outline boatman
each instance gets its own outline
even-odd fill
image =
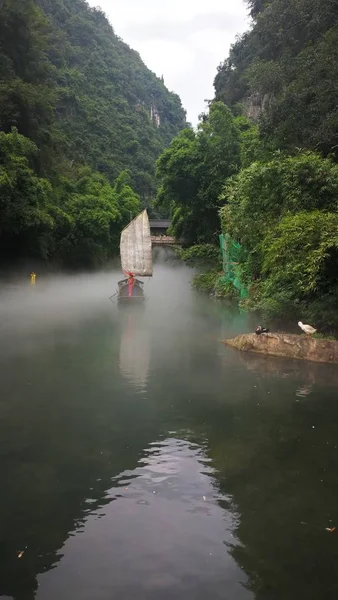
[[[135,282],[135,278],[134,274],[130,272],[126,272],[126,273],[128,276],[128,296],[131,297],[132,297],[132,293],[134,284]]]

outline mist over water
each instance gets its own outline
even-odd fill
[[[335,533],[326,531],[338,524],[338,419],[337,394],[338,374],[336,368],[239,353],[221,344],[222,338],[253,330],[255,323],[238,311],[194,291],[190,284],[194,272],[176,259],[170,249],[156,250],[154,277],[144,282],[147,300],[142,308],[120,309],[114,297],[121,274],[119,264],[101,272],[77,275],[37,274],[36,286],[29,285],[29,274],[4,279],[0,288],[0,464],[2,491],[0,497],[0,596],[20,600],[106,600],[117,597],[130,600],[219,598],[223,600],[337,598],[338,584],[335,567],[338,557]]]
[[[110,269],[94,273],[74,275],[65,275],[57,274],[37,276],[36,285],[30,286],[29,270],[24,277],[22,275],[0,285],[0,335],[31,335],[42,332],[47,335],[60,327],[76,326],[87,320],[109,315],[118,322],[122,313],[117,310],[116,298],[108,299],[117,291],[117,282],[123,278],[119,264]],[[182,309],[191,297],[191,291],[187,285],[182,286],[182,283],[187,283],[191,280],[193,271],[180,265],[169,249],[161,250],[156,252],[158,259],[156,277],[144,280],[146,296],[148,300],[147,313],[153,321],[176,311],[179,305]],[[174,261],[176,267],[174,273],[171,265]],[[182,314],[186,315],[183,309]]]

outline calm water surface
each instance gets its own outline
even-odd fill
[[[5,282],[0,295],[0,474],[0,597],[21,600],[213,600],[301,600],[338,599],[338,369],[240,354],[221,345],[221,338],[253,329],[245,317],[194,293],[190,286],[192,272],[166,255],[156,262],[154,278],[145,286],[148,300],[143,311],[122,311],[108,300],[120,275],[117,271],[74,277],[38,278],[34,289],[25,283]]]

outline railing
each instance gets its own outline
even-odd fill
[[[176,241],[174,237],[168,236],[162,235],[164,236],[151,236],[151,240],[153,245],[174,245],[179,242]]]

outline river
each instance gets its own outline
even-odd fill
[[[109,300],[120,274],[117,269],[88,275],[39,277],[34,288],[25,280],[5,282],[0,295],[0,461],[1,483],[0,506],[0,597],[18,600],[217,600],[332,600],[338,597],[337,563],[338,557],[338,372],[336,368],[241,354],[221,344],[221,338],[250,330],[256,324],[237,312],[191,290],[192,272],[166,252],[158,252],[154,276],[145,286],[147,301],[143,310],[122,310]]]

